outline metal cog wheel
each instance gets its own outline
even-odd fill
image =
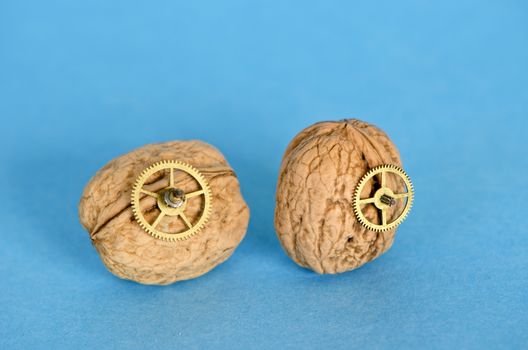
[[[207,182],[203,175],[195,168],[189,164],[173,160],[164,160],[153,164],[142,171],[142,172],[137,178],[132,191],[131,199],[131,203],[134,216],[139,225],[147,232],[156,238],[168,241],[186,240],[201,230],[205,225],[210,215],[212,204],[212,198],[211,191]],[[146,181],[154,174],[164,170],[169,170],[169,185],[154,192],[148,190],[144,188]],[[181,171],[187,174],[197,182],[200,188],[187,194],[183,189],[176,186],[174,176],[174,171]],[[152,222],[148,222],[140,206],[140,200],[148,196],[155,198],[157,207],[160,213]],[[188,201],[199,196],[204,196],[204,204],[198,219],[196,222],[192,223],[185,213]],[[182,220],[186,228],[182,231],[178,232],[169,232],[164,229],[159,228],[162,221],[165,217],[177,217]]]
[[[365,227],[370,230],[380,232],[389,230],[394,228],[403,222],[411,209],[414,197],[414,190],[409,176],[398,166],[389,164],[385,164],[372,168],[361,178],[356,187],[353,199],[353,204],[354,212],[358,221]],[[378,174],[381,174],[380,188],[376,190],[373,197],[367,198],[361,198],[361,194],[365,185]],[[402,180],[406,188],[406,192],[400,193],[395,193],[394,190],[388,187],[386,177],[387,173],[395,174],[398,178]],[[362,210],[363,205],[373,204],[381,213],[381,223],[373,223],[366,218]],[[396,204],[396,200],[407,199],[404,208],[392,222],[387,222],[387,209]]]

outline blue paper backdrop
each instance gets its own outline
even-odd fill
[[[528,348],[528,140],[528,5],[522,1],[230,1],[4,1],[0,2],[0,184],[0,349],[105,349],[128,348],[255,349],[310,348],[326,349],[464,348]],[[203,139],[221,149],[237,172],[252,215],[247,236],[230,260],[202,278],[165,287],[143,286],[116,278],[104,268],[77,218],[77,205],[82,189],[92,175],[109,160],[144,144],[175,139]],[[281,156],[291,137],[315,121],[357,116],[386,130],[400,149],[404,163],[416,186],[416,204],[408,220],[400,227],[394,246],[386,255],[357,270],[337,276],[321,276],[300,268],[288,259],[275,237],[273,221],[275,187]]]

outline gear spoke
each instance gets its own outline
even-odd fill
[[[160,212],[160,213],[154,222],[151,226],[155,228],[156,228],[156,227],[161,221],[165,215],[163,212]]]
[[[386,172],[384,171],[382,172],[381,173],[381,187],[387,187],[385,186],[386,182]]]
[[[394,199],[398,199],[405,198],[409,196],[409,192],[405,192],[407,193],[394,194],[393,197]]]
[[[185,214],[183,213],[184,212],[180,213],[180,216],[185,223],[189,229],[193,227],[192,225]]]
[[[197,196],[198,196],[204,193],[204,190],[202,189],[200,190],[199,190],[186,194],[186,198],[191,198]]]
[[[383,226],[387,225],[387,216],[385,208],[384,210],[381,210],[382,224]]]
[[[140,191],[145,194],[152,197],[156,198],[158,197],[157,193],[146,190],[143,187]]]
[[[170,174],[169,185],[172,189],[174,186],[174,168],[171,167],[170,170]]]
[[[369,198],[361,199],[359,201],[360,204],[366,204],[373,203],[375,202],[375,198],[373,197]]]

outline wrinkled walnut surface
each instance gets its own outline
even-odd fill
[[[81,223],[89,233],[93,243],[103,262],[110,271],[119,277],[147,284],[167,284],[200,276],[224,261],[231,255],[245,235],[249,218],[249,210],[241,195],[238,181],[236,175],[220,152],[212,146],[200,141],[174,141],[165,143],[147,145],[115,159],[99,170],[86,186],[79,205],[79,215]],[[134,217],[130,202],[132,189],[136,179],[143,169],[160,160],[178,160],[192,165],[204,175],[212,192],[212,210],[208,222],[200,232],[186,240],[173,242],[168,242],[155,238],[140,228]]]
[[[286,252],[296,263],[320,273],[340,273],[356,268],[376,258],[391,247],[396,229],[379,233],[366,229],[357,221],[354,213],[352,200],[355,188],[360,179],[370,168],[383,164],[392,164],[401,166],[398,150],[383,131],[373,125],[357,120],[344,120],[335,122],[323,122],[315,124],[301,131],[289,144],[282,161],[276,195],[275,226],[279,240]],[[368,219],[378,220],[378,211],[369,206],[364,212]],[[389,210],[389,218],[393,217],[401,207],[400,203]],[[365,188],[363,198],[374,190],[372,184]],[[392,182],[396,188],[400,188],[398,183]]]

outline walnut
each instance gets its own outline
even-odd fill
[[[388,250],[392,245],[396,229],[383,232],[370,231],[360,224],[355,217],[352,200],[356,186],[361,177],[371,168],[383,164],[401,165],[399,153],[396,147],[382,130],[370,124],[357,120],[343,120],[335,122],[323,122],[315,124],[303,130],[289,144],[282,161],[276,195],[275,226],[279,240],[288,255],[298,264],[320,273],[339,273],[354,269],[376,258]],[[374,208],[368,208],[366,215],[375,220],[378,213]],[[398,205],[388,213],[392,218],[402,205]],[[372,185],[366,191],[374,191]]]
[[[89,233],[93,244],[109,271],[121,278],[135,281],[145,284],[169,284],[177,281],[195,278],[207,272],[230,257],[243,238],[247,229],[249,217],[249,210],[241,194],[236,175],[220,152],[212,146],[200,141],[175,141],[166,143],[147,145],[115,159],[100,169],[87,185],[80,201],[79,210],[80,221]],[[144,231],[136,221],[131,206],[131,195],[136,178],[147,166],[162,160],[177,160],[193,165],[205,178],[212,193],[212,209],[207,222],[202,230],[195,235],[185,240],[173,242],[158,239]]]

